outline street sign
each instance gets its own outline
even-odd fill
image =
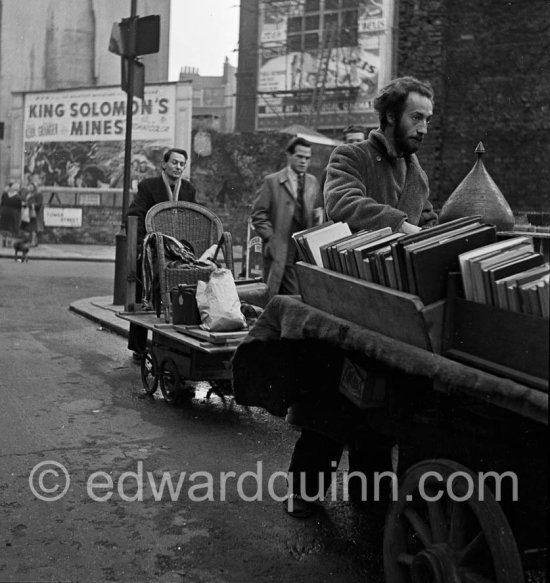
[[[140,17],[134,16],[124,19],[118,23],[113,24],[108,50],[113,53],[125,57],[132,57],[155,53],[159,52],[160,44],[160,15],[149,15],[151,16]]]
[[[121,89],[127,93],[129,89],[128,84],[128,68],[129,64],[134,67],[132,95],[140,99],[144,98],[145,67],[142,63],[134,59],[126,58],[122,57],[121,60]]]

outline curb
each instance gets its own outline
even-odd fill
[[[125,338],[128,338],[128,331],[125,325],[114,322],[93,313],[89,308],[89,302],[85,300],[81,300],[71,303],[68,310],[87,319],[95,322],[99,324],[104,328]],[[87,310],[84,306],[88,308]]]

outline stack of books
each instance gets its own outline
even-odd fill
[[[387,227],[374,231],[361,231],[338,241],[327,244],[321,248],[321,255],[323,259],[323,267],[348,275],[389,287],[396,287],[395,270],[391,253],[391,243],[404,236],[402,233],[392,233],[391,228]]]
[[[426,305],[446,297],[448,276],[449,271],[459,271],[458,255],[465,252],[496,241],[496,227],[483,224],[479,216],[461,218],[411,235],[395,233],[388,227],[373,231],[362,231],[352,234],[344,223],[334,223],[303,231],[294,235],[302,260],[337,272],[418,296]]]
[[[521,236],[484,246],[460,255],[459,260],[465,298],[470,301],[492,305],[504,310],[529,314],[545,318],[549,318],[549,296],[550,266],[546,263],[542,255],[534,251],[532,238]]]
[[[496,241],[496,226],[482,223],[480,216],[459,218],[405,237],[396,242],[392,250],[395,260],[398,289],[419,296],[425,305],[446,297],[449,272],[459,270],[458,256],[462,253]]]

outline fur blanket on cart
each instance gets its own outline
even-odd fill
[[[234,389],[237,402],[243,405],[262,407],[275,416],[286,416],[289,407],[305,398],[311,403],[320,394],[334,393],[343,356],[352,353],[377,363],[411,379],[427,379],[435,390],[448,394],[457,394],[519,413],[523,416],[539,421],[548,418],[548,395],[517,383],[448,359],[442,356],[382,335],[307,305],[290,296],[274,296],[253,328],[237,349],[232,361]]]

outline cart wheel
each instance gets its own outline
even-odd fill
[[[159,380],[158,371],[158,366],[154,354],[148,349],[146,349],[141,362],[141,377],[143,386],[147,394],[152,395],[156,392]]]
[[[524,576],[519,551],[507,520],[501,508],[487,487],[480,486],[478,477],[466,467],[449,460],[427,460],[412,466],[401,479],[398,496],[387,517],[384,531],[383,552],[385,578],[387,583],[524,583]]]
[[[175,363],[171,358],[167,358],[162,362],[160,376],[160,388],[166,402],[172,405],[176,404],[181,381],[179,372]]]

